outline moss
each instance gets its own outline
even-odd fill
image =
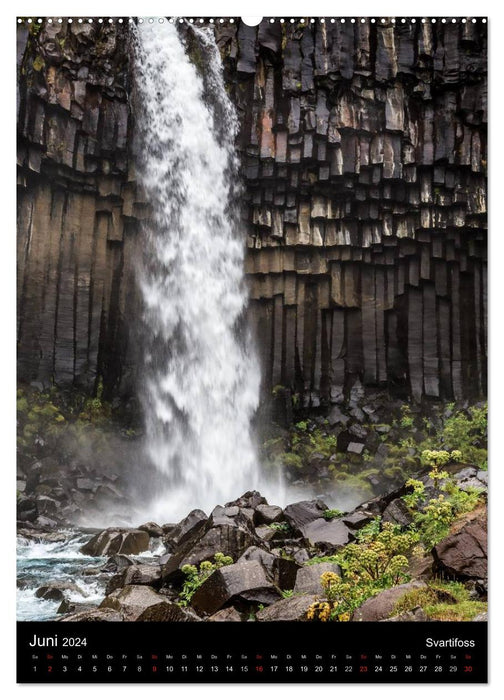
[[[33,61],[33,69],[38,72],[40,72],[45,66],[45,62],[41,56],[37,55]]]
[[[488,608],[487,603],[469,600],[451,605],[443,603],[439,604],[431,605],[425,608],[425,613],[431,620],[450,621],[469,621],[479,614],[487,611]]]
[[[27,400],[26,397],[22,397],[18,398],[16,403],[17,411],[23,413],[27,412],[29,408],[29,405]]]

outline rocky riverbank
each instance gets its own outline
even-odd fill
[[[99,602],[76,596],[75,583],[63,580],[47,581],[34,592],[36,597],[60,602],[56,619],[64,621],[243,621],[327,619],[364,621],[374,620],[479,619],[486,614],[487,561],[486,556],[486,503],[487,473],[474,467],[451,462],[441,469],[436,457],[423,474],[381,497],[372,498],[346,514],[329,508],[321,499],[293,503],[284,508],[269,504],[258,492],[249,492],[224,506],[217,506],[209,516],[195,509],[177,524],[146,523],[135,529],[111,528],[81,538],[80,553],[88,561],[80,570],[80,578],[100,585],[104,595]],[[24,537],[54,539],[57,535],[25,530]]]

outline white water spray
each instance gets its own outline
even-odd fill
[[[233,193],[237,180],[237,161],[234,144],[237,128],[236,114],[224,88],[220,56],[211,30],[191,29],[205,61],[205,82],[188,56],[175,25],[157,23],[138,25],[136,47],[136,84],[142,157],[140,165],[143,185],[154,213],[146,229],[145,261],[140,280],[145,310],[145,373],[142,399],[146,418],[146,447],[150,460],[165,477],[157,503],[150,505],[150,517],[180,518],[193,508],[211,509],[259,485],[259,468],[250,432],[250,421],[258,405],[260,376],[258,363],[243,320],[246,298],[243,277],[244,246],[233,211]]]

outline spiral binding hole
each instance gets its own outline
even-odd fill
[[[483,25],[487,23],[487,18],[430,18],[422,18],[418,20],[415,18],[374,18],[327,18],[321,17],[319,18],[310,18],[308,22],[312,25],[317,22],[322,25],[328,23],[334,24],[339,21],[342,25],[348,21],[352,24],[369,22],[373,24],[379,23],[383,25],[388,21],[393,24],[399,23],[404,24],[408,23],[415,24],[419,20],[423,24],[436,24],[439,20],[443,25],[448,23],[455,24],[460,23],[465,24],[470,23],[477,24],[479,19]],[[62,24],[65,19],[70,25],[75,21],[80,24],[86,23],[91,24],[95,22],[101,25],[105,23],[111,24],[115,21],[120,24],[124,22],[123,18],[63,18],[46,18],[47,24]],[[230,23],[234,24],[235,18],[190,18],[188,21],[192,24],[196,23],[203,24],[207,22],[211,25]],[[272,17],[267,21],[271,24],[278,22],[284,25],[287,21],[291,24],[297,23],[305,24],[306,20],[302,18],[278,18]],[[15,21],[20,25],[25,23],[29,25],[36,21],[40,25],[45,18],[19,18]],[[145,18],[140,17],[136,20],[140,25],[145,22]],[[151,17],[147,20],[149,24],[153,24],[156,19]],[[126,20],[130,24],[136,21],[131,17]],[[177,19],[180,24],[186,21],[183,17]],[[157,22],[163,23],[166,18],[160,17]],[[168,17],[169,22],[173,24],[176,20]]]

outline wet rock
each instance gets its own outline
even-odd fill
[[[446,575],[460,580],[473,579],[486,579],[488,574],[487,563],[487,523],[486,512],[480,511],[468,521],[463,521],[452,530],[451,534],[434,547],[433,552],[436,570]]]
[[[152,587],[141,585],[128,585],[119,591],[115,591],[113,595],[108,595],[100,604],[99,609],[105,609],[110,608],[121,613],[125,621],[137,621],[143,614],[148,615],[154,611],[147,612],[149,609],[164,603],[172,604],[165,597],[160,595]],[[156,614],[158,614],[160,609],[156,608]]]
[[[350,419],[350,418],[341,411],[338,406],[334,406],[329,414],[328,418],[329,424],[333,427],[336,425],[341,425],[346,426]]]
[[[294,589],[294,593],[315,594],[322,595],[323,591],[320,580],[322,573],[329,571],[334,572],[341,577],[341,570],[338,565],[330,562],[322,562],[317,564],[307,565],[300,568],[297,573]]]
[[[192,511],[169,532],[164,541],[172,549],[180,546],[191,540],[196,539],[207,521],[208,517],[202,510],[196,509]]]
[[[108,595],[117,589],[123,588],[127,585],[146,585],[155,588],[159,588],[161,584],[161,567],[156,565],[136,565],[122,569],[122,571],[111,578],[108,583],[106,589],[106,594]]]
[[[69,582],[55,581],[46,584],[37,589],[35,593],[35,597],[44,599],[45,600],[62,601],[66,596],[72,593],[85,597],[87,595],[77,585]]]
[[[310,606],[318,600],[319,596],[315,595],[297,595],[279,601],[260,611],[256,615],[257,622],[282,621],[303,621],[307,619],[306,615]]]
[[[390,616],[398,600],[405,594],[411,591],[419,589],[426,588],[426,584],[417,581],[413,581],[408,583],[402,584],[386,590],[367,600],[358,608],[354,612],[351,619],[353,621],[362,621],[369,622],[385,620]]]
[[[149,522],[139,526],[137,529],[148,533],[150,537],[160,538],[165,534],[162,527],[157,524],[153,522]]]
[[[149,536],[146,532],[139,530],[132,530],[116,528],[110,528],[97,534],[86,544],[79,550],[84,554],[91,556],[102,556],[116,554],[130,554],[135,555],[147,550],[149,546]]]
[[[191,601],[196,612],[207,615],[211,615],[221,608],[230,603],[261,604],[271,604],[280,598],[280,594],[277,588],[266,576],[265,570],[258,561],[244,561],[220,568],[211,574],[196,591]]]
[[[104,565],[99,569],[103,572],[109,573],[110,572],[116,572],[127,567],[135,564],[134,560],[129,557],[125,555],[121,555],[117,554],[110,557]]]

